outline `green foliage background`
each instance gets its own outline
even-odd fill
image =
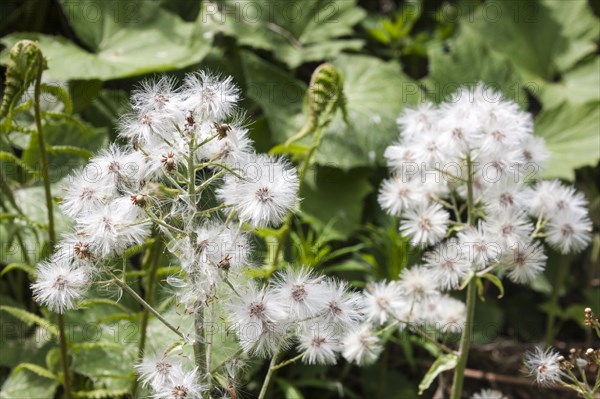
[[[395,279],[402,268],[419,257],[396,232],[396,222],[381,212],[376,200],[378,185],[386,175],[381,152],[399,136],[394,121],[404,107],[426,99],[438,103],[460,85],[484,81],[534,114],[536,133],[545,138],[553,157],[544,176],[569,180],[586,193],[595,227],[593,243],[585,253],[568,257],[551,254],[546,274],[530,287],[508,286],[502,303],[491,298],[477,309],[476,343],[485,344],[501,339],[527,344],[543,340],[551,323],[550,341],[584,342],[587,338],[582,325],[582,309],[588,305],[600,311],[600,187],[600,75],[598,2],[581,0],[448,0],[394,1],[356,0],[272,1],[268,0],[176,1],[129,0],[117,1],[28,0],[1,2],[0,62],[6,63],[9,49],[20,39],[36,40],[47,58],[46,84],[67,90],[72,101],[59,101],[55,94],[44,96],[45,125],[56,197],[60,197],[59,185],[72,169],[83,164],[92,153],[116,139],[116,120],[127,108],[128,93],[140,80],[162,72],[178,76],[201,67],[233,76],[243,89],[243,106],[249,110],[250,130],[259,151],[267,151],[296,133],[304,122],[305,94],[312,71],[322,62],[331,62],[343,74],[347,113],[346,121],[339,112],[328,127],[301,195],[301,213],[294,221],[286,259],[344,278],[361,288],[371,279]],[[53,335],[54,316],[34,303],[28,286],[36,263],[46,252],[45,212],[36,143],[31,139],[32,115],[25,110],[14,123],[0,125],[0,168],[27,220],[5,207],[0,218],[0,255],[1,275],[0,398],[51,398],[59,396],[59,358]],[[141,308],[124,296],[116,306],[101,289],[87,301],[85,310],[67,313],[78,397],[101,398],[128,395],[131,386]],[[380,397],[405,399],[415,397],[427,355],[422,346],[407,339],[391,343],[378,364],[361,370],[345,364],[335,368],[292,366],[279,373],[272,397]],[[140,261],[146,248],[132,251],[127,271],[144,286],[144,272]],[[252,364],[245,390],[254,395],[265,365]],[[160,324],[150,321],[150,346],[160,347],[167,337]],[[175,312],[164,280],[155,302],[166,312]],[[158,273],[161,279],[176,271],[165,256]],[[59,230],[68,226],[57,210]],[[271,247],[257,239],[266,257]],[[3,190],[3,205],[8,200],[9,190]],[[17,249],[22,240],[26,254]]]

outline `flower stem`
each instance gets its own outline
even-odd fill
[[[271,380],[276,369],[274,369],[275,365],[277,364],[278,352],[275,352],[270,362],[268,370],[264,380],[259,394],[258,399],[265,399],[270,381]]]
[[[65,399],[71,399],[71,393],[70,389],[71,385],[71,381],[69,365],[68,346],[66,337],[64,317],[61,313],[56,314],[58,318],[59,338],[59,342],[61,358],[61,362],[63,371],[63,384]]]
[[[48,155],[46,149],[45,139],[42,126],[40,104],[41,84],[43,69],[41,66],[44,62],[42,53],[38,51],[38,56],[40,60],[34,87],[34,97],[33,101],[34,115],[41,166],[41,173],[44,189],[47,212],[49,244],[50,251],[52,251],[56,242],[56,237],[51,189],[50,185]],[[61,363],[63,371],[63,384],[65,399],[71,399],[71,382],[69,364],[67,339],[65,331],[64,315],[58,313],[59,340],[61,359]]]
[[[467,363],[472,333],[477,289],[475,279],[469,283],[467,290],[467,315],[465,324],[463,329],[460,343],[459,356],[454,376],[453,385],[452,399],[460,399],[461,397],[464,378],[464,372]]]
[[[156,284],[156,278],[162,250],[162,243],[158,236],[148,252],[148,258],[146,262],[144,262],[148,271],[148,281],[145,294],[145,301],[150,305],[151,305],[154,295]],[[143,359],[145,349],[147,334],[147,330],[150,313],[148,309],[144,307],[141,320],[140,329],[140,339],[138,349],[138,362]],[[136,396],[138,385],[138,380],[134,379],[132,390],[134,397]]]
[[[452,394],[451,399],[461,399],[464,379],[464,371],[466,367],[469,354],[475,311],[475,306],[477,298],[477,288],[476,283],[477,279],[474,278],[469,281],[467,288],[466,309],[466,320],[462,332],[459,350],[459,356],[454,375]],[[466,162],[467,166],[467,223],[470,227],[474,225],[474,207],[473,182],[473,165],[470,156],[467,156]]]
[[[157,311],[140,296],[126,283],[120,279],[109,270],[109,274],[113,277],[113,281],[129,294],[139,303],[146,309],[160,320],[163,324],[174,332],[179,336],[187,343],[188,339],[178,328],[174,326],[169,322]]]

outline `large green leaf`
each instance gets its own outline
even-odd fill
[[[220,23],[222,28],[227,34],[235,36],[240,44],[271,51],[276,58],[286,63],[289,67],[294,68],[305,62],[322,60],[334,57],[344,50],[351,49],[356,50],[362,47],[364,41],[356,39],[341,39],[341,37],[352,33],[352,27],[364,18],[365,12],[356,5],[356,0],[291,0],[283,2],[274,2],[270,0],[226,0],[221,2],[223,9],[219,17],[211,19]],[[204,14],[215,14],[216,10]]]
[[[315,172],[316,176],[312,179],[308,179],[306,184],[302,188],[300,194],[303,199],[301,205],[306,220],[313,224],[317,230],[322,230],[326,225],[327,239],[345,239],[359,227],[362,219],[363,198],[374,189],[369,182],[369,171],[356,169],[345,172],[335,168],[327,167],[319,167]]]
[[[588,102],[600,100],[600,58],[596,57],[588,62],[580,64],[563,75],[561,81],[554,83],[548,83],[541,86],[540,95],[540,99],[544,107],[548,109],[558,107],[562,102],[566,101],[572,104],[583,104]]]
[[[320,147],[315,154],[315,159],[319,164],[339,167],[347,170],[354,167],[371,166],[378,164],[385,148],[397,138],[399,133],[395,121],[405,106],[415,104],[422,98],[422,93],[418,85],[403,73],[399,64],[392,62],[384,62],[371,56],[343,55],[332,62],[344,76],[344,91],[347,101],[348,124],[343,119],[340,112],[336,115],[327,129]]]
[[[302,114],[303,100],[307,87],[304,83],[292,77],[289,73],[274,65],[267,62],[249,51],[242,51],[240,54],[242,67],[247,86],[243,94],[260,106],[266,116],[271,136],[276,142],[282,142],[288,137],[294,134],[302,125],[304,118]]]
[[[507,0],[492,0],[485,3],[475,15],[473,23],[463,21],[463,29],[473,29],[481,40],[493,51],[505,55],[527,79],[541,79],[551,81],[556,74],[575,64],[582,57],[595,51],[595,41],[600,32],[597,18],[593,17],[586,0],[559,1],[555,0],[541,0],[526,2]]]
[[[78,37],[89,49],[85,49],[62,37],[35,33],[17,33],[6,36],[0,42],[9,48],[20,39],[37,40],[48,61],[49,69],[45,74],[51,79],[67,80],[78,79],[99,79],[106,80],[185,67],[200,61],[210,48],[211,40],[204,37],[201,25],[182,21],[179,17],[159,7],[159,2],[140,1],[105,1],[99,2],[90,0],[79,2],[64,0],[61,3],[64,12]]]
[[[435,102],[442,102],[462,85],[473,85],[481,81],[487,86],[501,91],[503,95],[514,100],[522,105],[526,105],[526,96],[523,89],[524,85],[520,76],[510,62],[505,58],[490,51],[473,29],[461,29],[457,36],[444,43],[432,45],[429,50],[430,63],[429,68],[430,73],[424,81],[428,91],[428,97]]]
[[[535,126],[537,135],[544,137],[548,148],[551,152],[551,157],[544,175],[548,177],[556,177],[568,179],[574,179],[574,169],[585,166],[593,166],[597,164],[600,158],[600,100],[583,105],[574,105],[567,102],[556,108],[544,110],[537,116]]]

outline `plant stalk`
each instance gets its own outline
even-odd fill
[[[268,370],[264,380],[259,394],[258,399],[265,399],[268,389],[268,387],[273,376],[276,370],[275,367],[277,363],[278,353],[279,352],[275,352],[270,362]]]
[[[43,69],[43,55],[38,51],[38,56],[40,60],[34,87],[34,99],[33,103],[35,123],[37,132],[37,138],[40,155],[41,167],[41,173],[44,189],[48,223],[49,247],[51,253],[56,242],[56,235],[54,221],[54,216],[52,198],[49,175],[49,164],[44,135],[42,126],[40,104],[41,84]],[[58,313],[59,340],[61,359],[61,363],[63,371],[63,384],[65,399],[71,399],[71,383],[68,352],[68,346],[65,328],[64,316]]]
[[[458,360],[454,375],[451,399],[460,399],[462,394],[464,378],[464,373],[468,360],[474,320],[477,288],[476,283],[477,277],[475,276],[468,284],[467,288],[466,307],[467,314],[461,337]],[[470,156],[467,156],[466,162],[467,166],[467,223],[470,227],[474,225],[474,205],[473,182],[473,165]]]
[[[163,324],[174,332],[179,336],[187,343],[188,339],[178,328],[174,326],[169,322],[157,311],[149,304],[134,290],[128,285],[111,272],[109,270],[109,274],[113,277],[113,281],[129,294],[139,303],[152,314],[158,318]]]
[[[162,250],[162,243],[159,237],[157,237],[148,254],[148,259],[146,263],[148,272],[148,281],[145,294],[145,301],[151,306],[154,296],[156,285],[156,276],[160,262],[160,258]],[[144,307],[142,313],[140,328],[140,339],[138,349],[138,362],[143,359],[146,343],[148,325],[150,313],[148,309]],[[138,381],[136,377],[133,382],[132,391],[135,398],[138,387]]]

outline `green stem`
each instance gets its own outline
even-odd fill
[[[549,347],[554,342],[556,331],[555,333],[556,325],[556,316],[559,306],[560,292],[563,283],[567,277],[569,272],[569,262],[559,263],[559,264],[555,279],[552,285],[552,290],[549,309],[550,309],[547,320],[545,342]]]
[[[475,311],[475,306],[477,298],[477,292],[476,277],[469,281],[467,288],[466,309],[466,320],[462,332],[459,350],[459,356],[454,375],[452,394],[451,399],[461,399],[464,379],[464,371],[466,367],[469,354]],[[467,156],[467,213],[467,223],[470,227],[474,225],[474,207],[473,182],[473,166],[470,156]]]
[[[108,273],[113,277],[113,281],[129,294],[139,303],[152,314],[158,318],[163,324],[174,332],[179,336],[187,343],[188,339],[178,328],[174,326],[169,322],[157,311],[149,304],[134,290],[126,283],[119,278],[113,273],[109,271]]]
[[[63,371],[63,382],[64,394],[66,399],[70,399],[72,397],[70,388],[71,386],[71,379],[69,366],[68,347],[66,336],[65,327],[64,316],[60,313],[57,314],[58,319],[59,337],[59,342],[61,358],[61,362]]]
[[[270,382],[274,374],[275,370],[274,368],[277,363],[277,362],[278,352],[274,353],[269,365],[269,368],[266,375],[264,380],[259,394],[258,399],[265,399]]]
[[[454,375],[453,386],[452,399],[460,399],[461,397],[464,378],[464,372],[467,363],[472,333],[477,289],[475,279],[469,283],[467,290],[467,315],[460,342],[459,357]]]
[[[44,135],[42,127],[40,104],[41,84],[43,70],[42,66],[44,62],[42,53],[38,51],[39,63],[34,89],[34,100],[33,104],[34,110],[34,116],[37,134],[37,138],[40,155],[41,167],[41,173],[44,189],[48,223],[49,247],[52,253],[56,240],[56,235],[54,223],[54,218],[52,198],[49,175],[49,164]],[[59,340],[61,359],[61,363],[63,371],[63,384],[65,399],[71,399],[71,382],[69,364],[67,338],[65,332],[65,324],[63,314],[58,314]]]
[[[145,294],[145,301],[151,306],[154,296],[156,284],[156,277],[160,262],[160,258],[162,250],[162,242],[158,236],[148,252],[148,258],[146,262],[144,262],[148,271],[148,281]],[[144,307],[142,313],[140,328],[140,339],[138,349],[138,361],[142,360],[144,355],[147,335],[147,330],[150,313],[148,309]],[[138,387],[138,381],[136,377],[133,383],[132,390],[134,397],[136,396]]]
[[[195,365],[198,369],[198,382],[201,383],[204,377],[205,370],[206,356],[204,340],[204,312],[202,300],[198,299],[195,305],[194,314],[194,327],[195,335],[193,343],[194,359]],[[196,178],[196,171],[194,163],[194,148],[195,150],[194,140],[192,139],[189,146],[188,163],[187,167],[188,177],[188,192],[191,202],[196,206],[195,198],[196,190],[195,180]]]

